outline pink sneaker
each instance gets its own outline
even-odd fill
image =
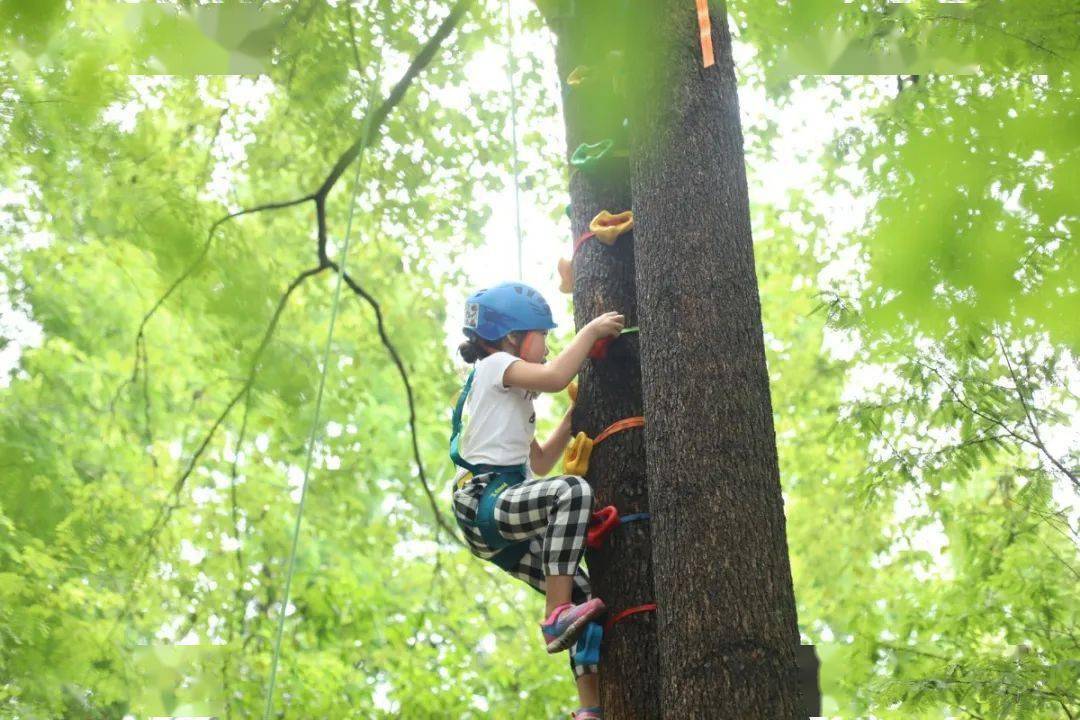
[[[556,607],[548,618],[540,624],[548,653],[555,653],[570,647],[577,639],[591,620],[603,614],[606,610],[604,603],[598,598],[594,598],[581,604],[575,605],[568,603]]]

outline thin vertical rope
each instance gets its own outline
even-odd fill
[[[509,0],[504,0],[507,41],[507,59],[510,89],[510,107],[512,142],[512,167],[514,191],[515,223],[517,242],[518,281],[523,281],[522,239],[518,171],[518,148],[516,114],[517,102],[516,97],[515,66],[513,52],[513,31]]]
[[[307,489],[325,384],[328,372],[333,333],[339,306],[342,283],[346,268],[346,263],[360,175],[365,148],[361,148],[361,153],[358,158],[343,245],[338,265],[338,272],[323,359],[323,363],[314,411],[314,416],[310,433],[300,501],[292,539],[285,586],[275,643],[269,683],[267,691],[263,719],[269,720],[272,706],[276,675],[280,654],[280,649],[289,601],[299,534],[305,505]],[[369,120],[365,121],[364,137],[366,136]],[[370,119],[370,106],[366,117]]]

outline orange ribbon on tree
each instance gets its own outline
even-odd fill
[[[696,0],[701,49],[702,48],[703,67],[707,68],[711,66],[715,63],[711,34],[711,23],[709,13],[708,0]]]

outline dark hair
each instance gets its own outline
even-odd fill
[[[481,343],[481,339],[473,333],[467,333],[467,340],[459,345],[458,351],[465,362],[471,364],[491,354]],[[506,338],[512,336],[516,338],[520,338],[521,333],[515,331],[493,342],[487,342],[486,345],[498,348]]]
[[[470,338],[460,344],[458,350],[461,356],[467,364],[471,364],[484,357],[491,354],[481,346],[475,338]]]

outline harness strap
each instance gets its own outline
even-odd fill
[[[494,517],[494,507],[499,495],[507,489],[523,481],[526,475],[525,464],[514,466],[502,466],[470,463],[461,456],[459,445],[462,426],[462,417],[465,401],[471,389],[475,374],[474,367],[466,381],[452,415],[452,430],[450,442],[450,457],[456,465],[470,472],[473,476],[494,474],[485,487],[478,504],[475,520],[471,523],[458,520],[459,524],[477,527],[485,543],[491,548],[500,551],[489,560],[505,570],[512,570],[528,550],[529,541],[509,541],[500,536]]]

